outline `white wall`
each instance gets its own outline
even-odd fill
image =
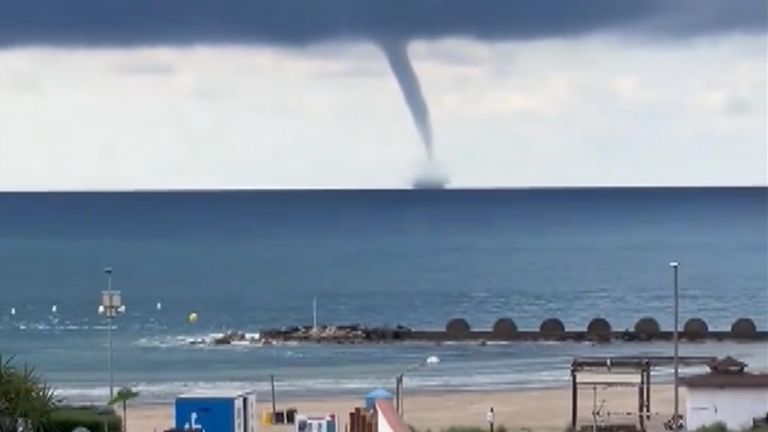
[[[725,423],[729,429],[738,430],[751,425],[753,418],[763,416],[768,412],[768,388],[732,388],[728,389],[706,388],[688,388],[686,424],[688,430],[694,430],[702,426],[720,422]]]
[[[378,417],[377,415],[377,420],[378,432],[394,432],[384,417],[384,416],[380,415]]]
[[[400,415],[396,411],[391,400],[378,400],[376,403],[378,432],[408,432],[409,428]]]

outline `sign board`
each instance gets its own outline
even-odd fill
[[[235,398],[178,398],[175,407],[176,428],[184,430],[200,430],[200,432],[243,432],[242,429],[235,429],[236,419]]]

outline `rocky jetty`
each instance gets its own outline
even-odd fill
[[[369,328],[365,326],[354,324],[356,325],[322,326],[314,327],[308,326],[290,327],[274,330],[267,330],[261,333],[262,339],[264,343],[287,342],[310,342],[341,343],[376,342],[382,342],[406,339],[412,330],[400,325],[393,328]]]
[[[499,318],[491,329],[475,329],[462,317],[452,318],[442,330],[416,330],[400,325],[393,327],[367,327],[359,324],[331,326],[297,326],[266,330],[254,335],[235,330],[208,338],[189,341],[196,345],[273,345],[287,343],[320,343],[337,344],[384,343],[410,340],[414,341],[439,343],[464,341],[484,345],[490,341],[499,342],[528,341],[565,341],[603,343],[615,341],[637,342],[658,341],[672,341],[674,331],[662,330],[657,320],[647,316],[638,320],[633,329],[615,330],[607,319],[599,317],[592,319],[584,329],[567,329],[561,320],[553,317],[543,321],[537,330],[521,330],[511,318]],[[768,341],[768,331],[759,329],[750,318],[741,318],[735,321],[730,330],[711,331],[706,323],[697,317],[688,320],[679,335],[681,341],[719,340]]]
[[[257,345],[262,343],[261,338],[259,334],[251,335],[241,331],[232,330],[225,333],[207,338],[201,338],[190,340],[188,344],[195,345],[222,345],[245,344]]]

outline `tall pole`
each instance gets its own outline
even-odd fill
[[[396,377],[396,396],[397,410],[401,417],[404,418],[404,400],[403,396],[404,392],[404,378],[405,374],[423,367],[428,367],[436,364],[440,362],[439,358],[435,356],[430,356],[422,362],[408,368]]]
[[[276,423],[275,422],[276,416],[276,402],[275,391],[274,374],[271,374],[270,377],[271,390],[272,404],[272,424]]]
[[[113,314],[116,312],[113,310],[112,271],[111,267],[104,270],[107,275],[107,288],[109,300],[109,305],[106,310],[107,321],[108,325],[108,358],[109,380],[109,390],[110,400],[114,399],[114,387],[113,364],[113,349],[112,324]]]
[[[400,390],[399,394],[400,396],[400,415],[404,420],[404,400],[403,396],[404,390],[404,374],[400,374]]]
[[[317,299],[316,295],[313,299],[313,329],[316,330],[317,328]]]
[[[679,430],[679,337],[678,333],[679,319],[679,295],[678,280],[679,262],[673,262],[669,264],[673,268],[674,300],[674,324],[673,333],[674,355],[674,411],[673,422],[674,430]]]
[[[396,411],[399,415],[400,413],[401,401],[400,394],[401,396],[401,379],[402,375],[398,375],[396,378],[395,398],[396,404]]]

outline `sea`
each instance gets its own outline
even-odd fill
[[[97,402],[106,400],[108,384],[108,323],[98,313],[101,291],[107,288],[106,267],[113,268],[113,289],[120,290],[126,311],[113,322],[114,385],[135,387],[146,403],[171,401],[177,394],[209,390],[266,392],[273,377],[277,397],[320,397],[328,395],[361,395],[379,387],[392,389],[395,375],[409,369],[405,382],[410,392],[510,390],[567,385],[569,363],[574,356],[625,355],[672,355],[672,345],[661,342],[631,343],[411,343],[370,345],[199,346],[189,342],[234,329],[254,334],[266,328],[312,324],[315,297],[319,324],[403,325],[416,329],[441,329],[451,318],[464,317],[474,329],[489,329],[498,318],[512,318],[521,329],[536,329],[545,318],[558,317],[570,329],[584,329],[592,318],[603,317],[616,329],[630,328],[643,316],[655,317],[666,330],[673,325],[673,277],[670,261],[680,262],[680,320],[702,317],[712,329],[727,330],[738,317],[751,317],[761,330],[768,330],[768,188],[627,188],[483,190],[370,190],[0,193],[0,354],[16,363],[33,365],[66,402]],[[768,343],[707,342],[682,344],[684,355],[731,355],[747,361],[752,369],[768,369]],[[441,361],[432,367],[413,368],[434,355]]]

